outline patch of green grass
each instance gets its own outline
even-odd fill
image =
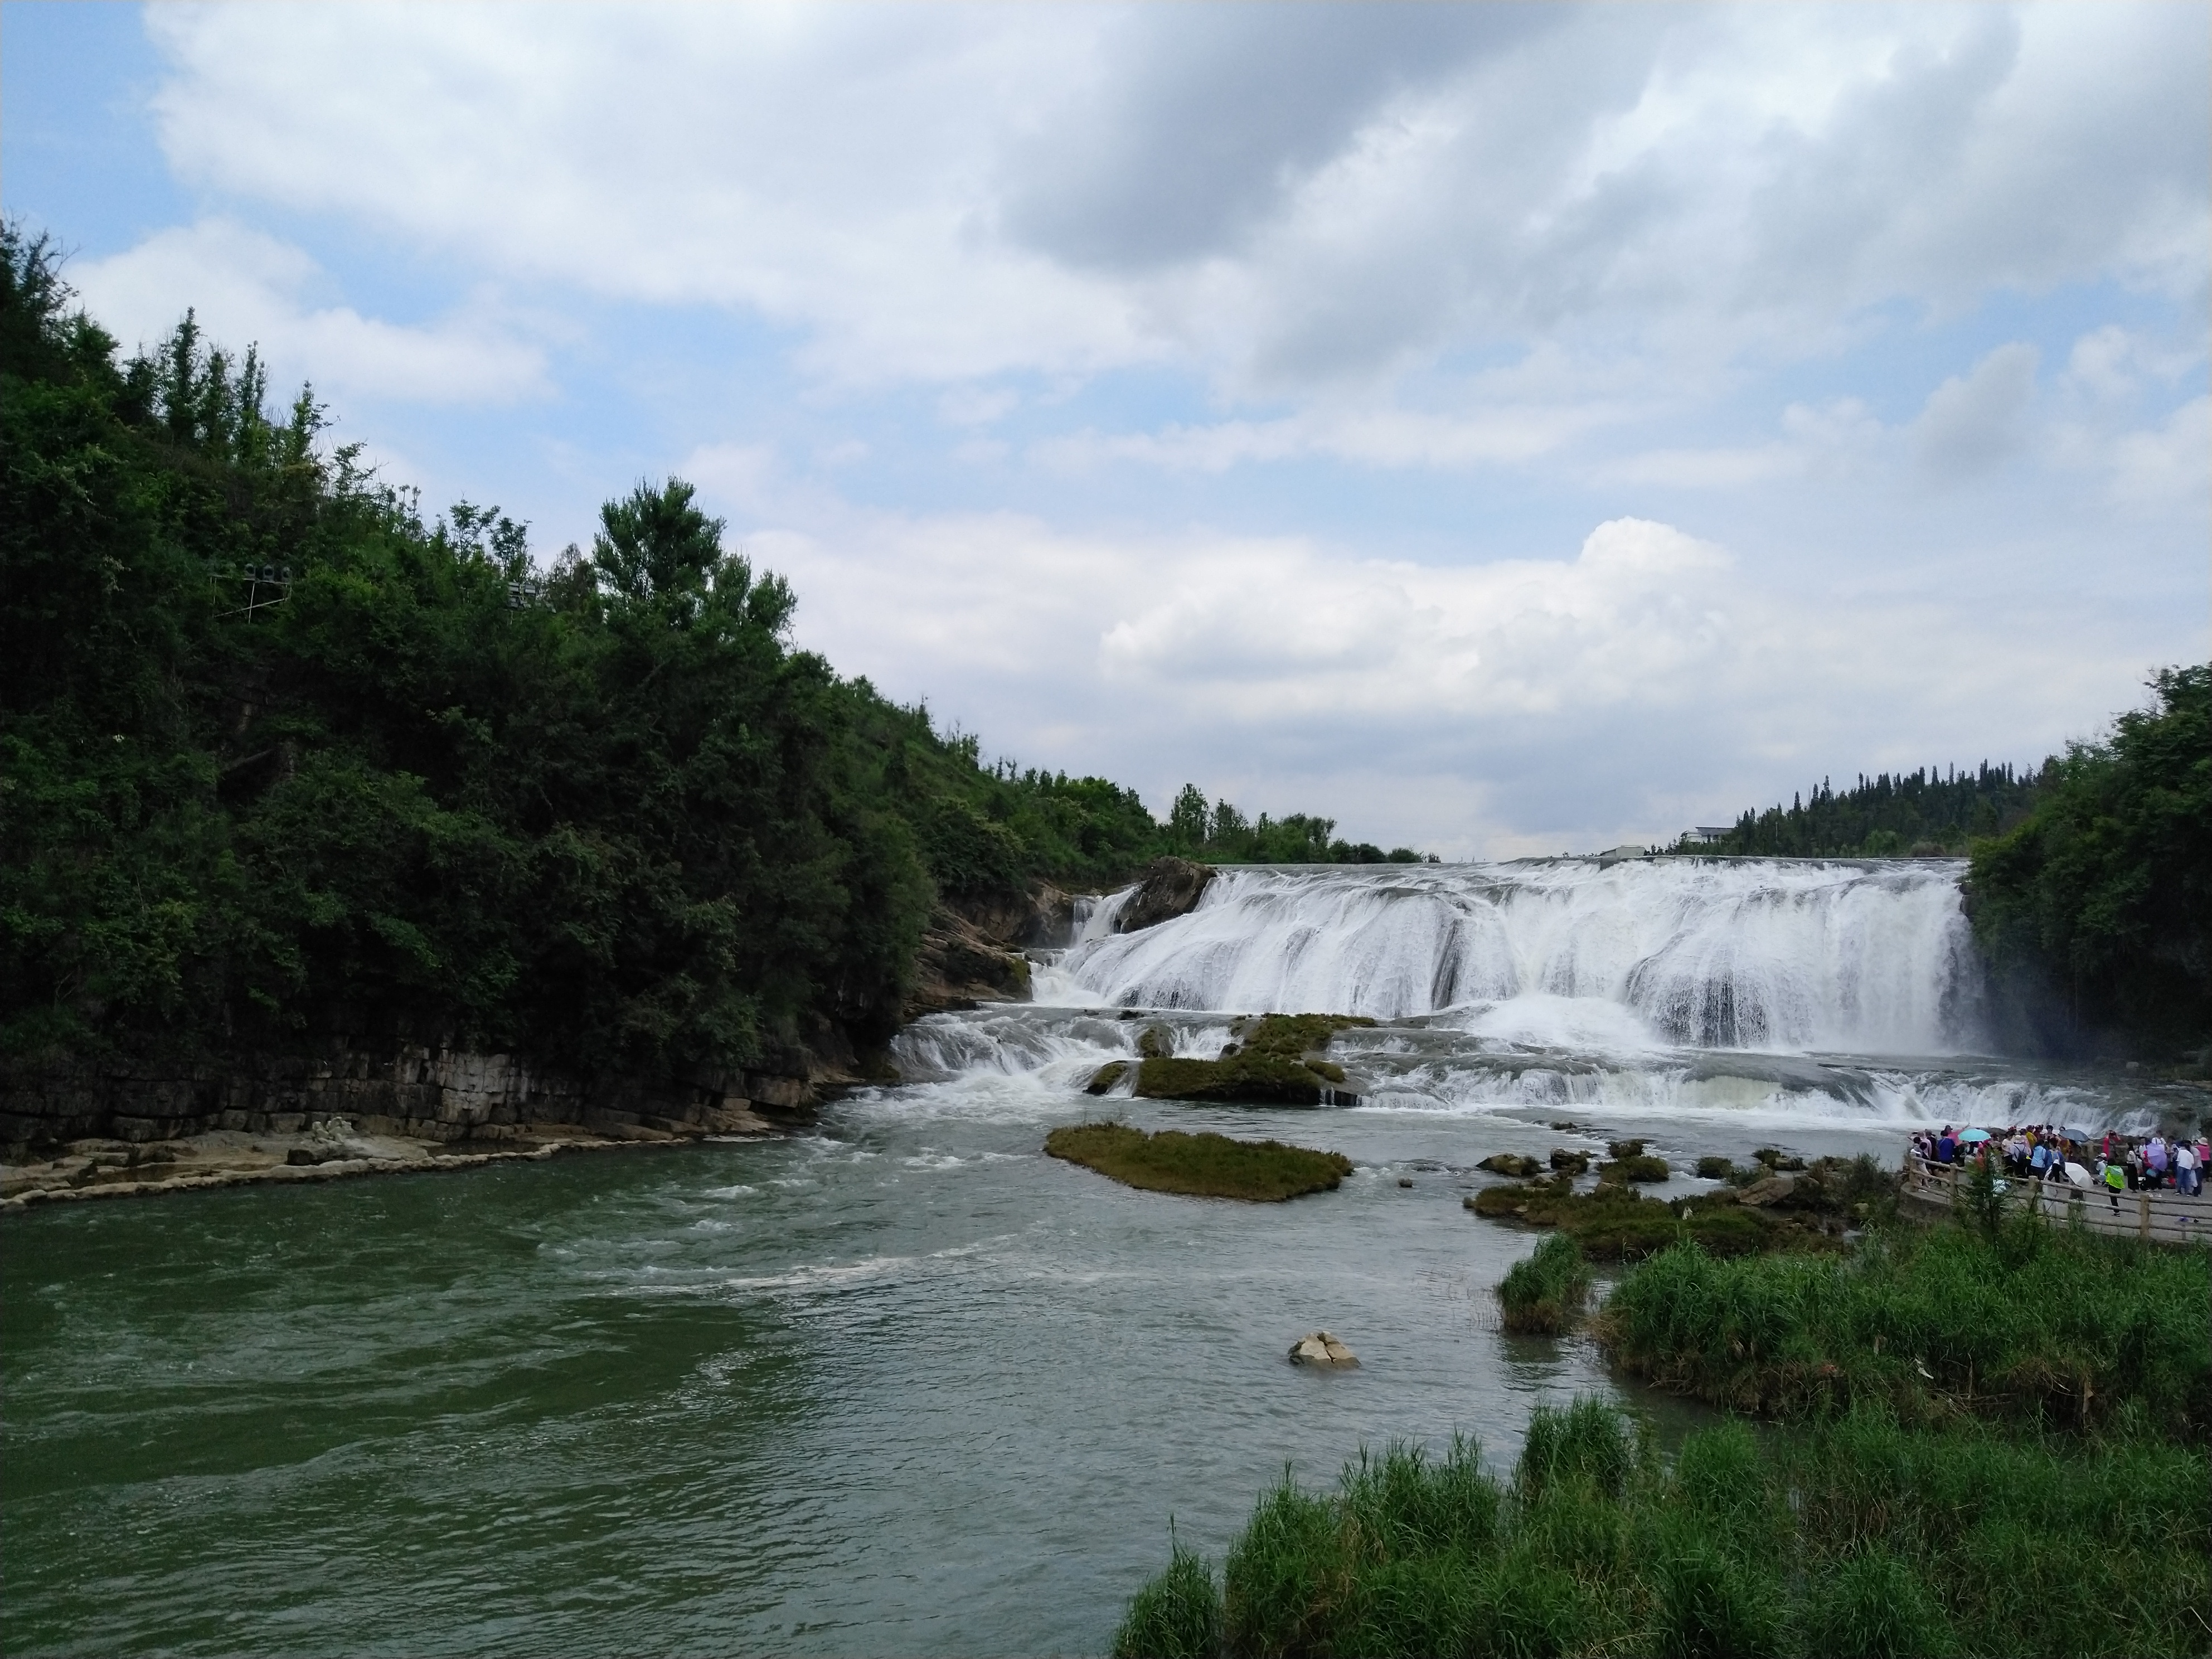
[[[1784,1255],[1720,1261],[1703,1249],[1674,1248],[1658,1255],[1616,1288],[1596,1326],[1612,1357],[1635,1375],[1722,1405],[1790,1417],[1820,1417],[1876,1401],[1909,1423],[1932,1423],[1978,1417],[2081,1428],[2127,1415],[2160,1432],[2202,1443],[2212,1438],[2212,1333],[2207,1333],[2206,1296],[2212,1250],[2178,1250],[2041,1225],[2025,1216],[1992,1237],[1954,1223],[1871,1234],[1847,1255]]]
[[[1497,1289],[1505,1330],[1517,1334],[1556,1335],[1565,1332],[1583,1310],[1592,1279],[1579,1247],[1571,1237],[1558,1234],[1541,1239],[1533,1255],[1514,1264]]]
[[[1638,1152],[1601,1164],[1600,1185],[1587,1194],[1574,1193],[1571,1169],[1525,1184],[1486,1188],[1467,1200],[1467,1207],[1486,1218],[1560,1229],[1574,1237],[1592,1261],[1639,1260],[1684,1242],[1696,1243],[1717,1257],[1780,1250],[1832,1252],[1839,1249],[1845,1229],[1881,1220],[1895,1212],[1895,1179],[1868,1158],[1820,1160],[1801,1174],[1790,1194],[1774,1206],[1757,1209],[1739,1205],[1735,1190],[1728,1189],[1662,1201],[1632,1191],[1620,1176],[1664,1178],[1664,1160]],[[1617,1142],[1613,1147],[1622,1152],[1639,1142]],[[1752,1168],[1764,1176],[1763,1164]]]
[[[1108,1122],[1067,1126],[1050,1132],[1044,1148],[1049,1155],[1088,1167],[1129,1186],[1164,1193],[1274,1202],[1309,1193],[1335,1188],[1354,1166],[1341,1154],[1294,1146],[1273,1140],[1249,1143],[1214,1133],[1166,1130],[1150,1134],[1127,1125]]]
[[[1671,1466],[1607,1404],[1587,1399],[1537,1409],[1510,1480],[1492,1479],[1465,1440],[1438,1458],[1397,1443],[1347,1465],[1333,1492],[1308,1492],[1286,1476],[1261,1498],[1218,1575],[1177,1546],[1167,1571],[1139,1593],[1115,1643],[1116,1654],[1215,1652],[1223,1656],[1505,1655],[1824,1655],[2203,1654],[2212,1568],[2201,1542],[2212,1520],[2212,1493],[2191,1451],[2134,1434],[2089,1442],[1966,1425],[1916,1431],[1876,1409],[1764,1440],[1736,1421],[1690,1436]],[[1218,1647],[1201,1650],[1183,1636],[1218,1628]],[[1140,1608],[1158,1638],[1134,1639]]]
[[[1346,1081],[1342,1067],[1318,1056],[1338,1030],[1375,1024],[1373,1019],[1351,1016],[1270,1014],[1239,1023],[1220,1059],[1211,1060],[1168,1056],[1158,1042],[1141,1046],[1134,1093],[1146,1098],[1314,1106]],[[1103,1092],[1094,1078],[1092,1092]]]
[[[1686,1241],[1698,1243],[1717,1255],[1730,1255],[1794,1245],[1801,1248],[1826,1244],[1821,1236],[1789,1220],[1738,1206],[1730,1194],[1662,1202],[1617,1184],[1602,1183],[1589,1194],[1575,1194],[1571,1175],[1564,1173],[1543,1181],[1485,1188],[1466,1200],[1466,1206],[1484,1218],[1558,1228],[1573,1238],[1587,1258],[1605,1261],[1638,1260]]]
[[[1219,1592],[1205,1562],[1195,1553],[1177,1544],[1172,1549],[1170,1566],[1144,1588],[1133,1600],[1115,1636],[1111,1650],[1115,1659],[1212,1659],[1220,1649],[1222,1615]]]

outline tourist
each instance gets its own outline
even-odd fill
[[[2107,1188],[2112,1213],[2116,1218],[2120,1212],[2119,1195],[2126,1184],[2126,1176],[2121,1164],[2106,1160],[2101,1166],[2101,1177]]]
[[[2168,1164],[2168,1146],[2162,1134],[2154,1133],[2145,1148],[2144,1157],[2147,1166],[2147,1185],[2154,1189],[2164,1188]]]
[[[1937,1162],[1947,1164],[1954,1162],[1957,1155],[1958,1146],[1952,1127],[1947,1124],[1943,1128],[1936,1143],[1936,1155]]]
[[[2174,1152],[2174,1163],[2177,1189],[2185,1196],[2195,1196],[2199,1189],[2200,1175],[2194,1149],[2185,1139],[2177,1144]]]

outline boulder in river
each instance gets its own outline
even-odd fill
[[[1777,1173],[1764,1177],[1744,1188],[1739,1195],[1739,1202],[1746,1206],[1763,1208],[1778,1203],[1791,1195],[1796,1185],[1796,1176],[1789,1173]]]
[[[1303,1337],[1291,1346],[1288,1357],[1292,1364],[1340,1369],[1358,1368],[1360,1362],[1349,1348],[1328,1331],[1320,1330]]]
[[[1482,1159],[1476,1167],[1487,1171],[1516,1178],[1527,1178],[1540,1174],[1546,1166],[1534,1158],[1507,1153],[1492,1154]]]

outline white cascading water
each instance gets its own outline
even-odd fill
[[[2131,1121],[2146,1109],[2132,1092],[2024,1062],[1988,1058],[1982,969],[1961,906],[1960,861],[1559,860],[1480,865],[1225,869],[1190,914],[1130,934],[1113,931],[1127,891],[1078,902],[1066,950],[1036,967],[1034,1005],[999,1005],[917,1022],[894,1045],[910,1110],[1033,1112],[1079,1094],[1105,1060],[1133,1058],[1140,1035],[1198,1059],[1219,1054],[1238,1016],[1270,1012],[1366,1014],[1379,1026],[1342,1032],[1332,1045],[1365,1112],[1547,1121],[1562,1115],[1627,1127],[1703,1121],[1765,1135],[1818,1125],[1890,1133],[1919,1122]]]
[[[1980,1043],[1980,971],[1960,905],[1961,864],[1668,860],[1613,864],[1553,860],[1511,865],[1230,870],[1212,884],[1192,914],[1132,934],[1112,934],[1096,912],[1062,968],[1101,1002],[1157,1008],[1355,1013],[1387,1020],[1458,1012],[1480,1033],[1574,1048],[1674,1046],[1774,1052],[1931,1054],[1970,1051]]]

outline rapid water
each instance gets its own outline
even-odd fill
[[[6,1443],[0,1515],[6,1653],[1020,1653],[1101,1651],[1129,1594],[1166,1559],[1170,1531],[1216,1558],[1284,1465],[1322,1483],[1364,1444],[1470,1433],[1508,1462],[1534,1402],[1598,1389],[1670,1424],[1683,1407],[1617,1386],[1584,1342],[1504,1337],[1491,1291],[1532,1237],[1465,1212],[1480,1158],[1638,1134],[1678,1161],[1761,1145],[1895,1157],[1905,1127],[1936,1117],[2126,1116],[2146,1104],[2122,1084],[1976,1057],[1978,994],[1950,866],[1567,865],[1227,873],[1194,915],[1133,936],[1112,933],[1115,898],[1091,907],[1070,949],[1037,970],[1038,1003],[933,1017],[898,1039],[903,1083],[838,1101],[808,1135],[759,1143],[631,1150],[459,1173],[55,1206],[0,1225],[0,1364]],[[1336,1039],[1361,1104],[1304,1112],[1090,1098],[1082,1085],[1150,1028],[1189,1054],[1218,1054],[1236,1013],[1276,1009],[1367,1012],[1382,1023]],[[1357,1170],[1339,1191],[1266,1206],[1136,1193],[1042,1155],[1046,1131],[1104,1109],[1138,1123],[1274,1136],[1346,1152]],[[1333,1376],[1290,1368],[1285,1349],[1316,1326],[1348,1340],[1364,1368]]]

